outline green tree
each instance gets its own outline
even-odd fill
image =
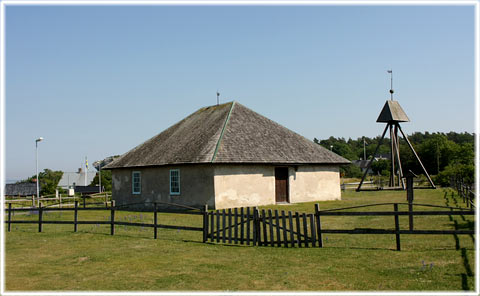
[[[380,174],[385,175],[385,172],[387,172],[387,175],[390,169],[390,162],[389,160],[381,159],[377,161],[372,162],[371,168],[374,174],[376,175]]]
[[[361,169],[357,166],[353,164],[348,164],[350,165],[344,165],[340,167],[340,172],[341,176],[348,178],[361,178],[363,175]]]
[[[38,177],[39,181],[40,189],[41,187],[40,195],[45,195],[54,194],[58,186],[58,184],[63,175],[63,171],[53,171],[49,169],[44,169],[44,171],[39,173]],[[30,182],[35,182],[36,178],[36,175],[33,176],[25,180],[23,180],[17,183]]]
[[[111,191],[112,189],[112,178],[111,171],[109,170],[102,170],[100,176],[101,174],[101,184],[103,188],[104,186],[105,191]],[[96,175],[89,186],[98,186],[99,184],[99,176],[98,171]]]

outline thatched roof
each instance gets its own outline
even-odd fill
[[[346,164],[351,162],[336,154],[236,102],[202,108],[166,130],[126,153],[105,167],[107,169],[130,167],[153,166],[196,163],[261,163],[284,164]]]
[[[377,122],[386,122],[384,123],[393,122],[409,122],[409,118],[408,117],[403,110],[398,101],[388,100],[387,100],[377,120]]]

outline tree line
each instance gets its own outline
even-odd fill
[[[445,133],[437,132],[433,133],[425,132],[426,133],[416,132],[407,136],[429,174],[434,176],[434,182],[439,185],[445,186],[449,185],[451,177],[462,177],[466,183],[474,183],[474,134],[466,132],[462,133],[453,132]],[[314,142],[330,150],[351,161],[364,159],[364,140],[365,142],[365,152],[367,159],[371,158],[381,138],[382,137],[378,136],[374,138],[362,137],[355,139],[350,139],[332,137],[322,140],[315,138]],[[420,165],[411,151],[403,137],[400,137],[400,143],[399,147],[400,155],[403,171],[406,172],[410,170],[416,174],[421,174],[422,170]],[[379,175],[388,175],[390,168],[390,160],[381,160],[372,163],[372,169],[374,174]],[[358,178],[362,176],[360,168],[352,164],[340,168],[343,176],[348,177]],[[379,148],[377,154],[390,155],[390,140],[385,138]]]

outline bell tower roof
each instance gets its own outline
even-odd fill
[[[400,105],[398,101],[391,100],[387,100],[376,122],[382,122],[386,123],[391,122],[408,122],[410,121],[408,117]]]

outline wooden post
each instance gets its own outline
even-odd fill
[[[83,207],[85,210],[86,206],[86,200],[85,196],[82,196],[83,200]]]
[[[231,209],[228,209],[228,243],[230,244],[232,241],[232,213]]]
[[[297,239],[298,247],[301,247],[301,240],[300,223],[300,214],[297,212],[295,212],[296,225],[297,235]]]
[[[394,215],[395,227],[396,245],[397,252],[401,250],[400,242],[399,223],[398,213],[397,215],[398,209],[398,204],[395,203],[394,205],[395,217]]]
[[[42,217],[43,215],[42,204],[40,201],[38,210],[39,220],[38,231],[41,232],[42,232]]]
[[[276,228],[277,244],[278,247],[281,247],[281,241],[280,228],[279,215],[278,210],[275,210],[275,216]]]
[[[285,211],[281,210],[282,218],[283,231],[284,247],[287,248],[288,248],[288,244],[287,231],[287,226],[286,222]]]
[[[59,195],[59,206],[61,209],[62,205],[62,197],[60,193]]]
[[[313,247],[315,247],[316,243],[316,238],[315,231],[316,233],[315,226],[314,216],[312,213],[310,216],[311,235],[312,248]]]
[[[273,225],[272,215],[272,211],[270,208],[268,211],[269,222],[270,226],[269,224],[270,236],[270,244],[273,248],[274,244],[274,240]]]
[[[74,232],[77,232],[78,228],[77,224],[78,220],[78,201],[74,201]]]
[[[466,187],[465,194],[466,198],[468,201],[471,209],[473,209],[473,199],[471,195],[470,196],[470,192],[468,186],[464,186]]]
[[[246,214],[246,232],[246,244],[249,245],[250,243],[250,220],[251,222],[250,215],[250,209],[251,208],[247,207]]]
[[[412,215],[413,209],[414,192],[413,185],[413,177],[410,173],[407,177],[407,199],[408,203],[409,219],[409,230],[412,231],[414,227],[413,220],[413,213]]]
[[[263,226],[263,237],[264,237],[263,241],[263,245],[267,246],[268,244],[267,224],[266,221],[266,213],[264,209],[262,209],[262,219],[261,219]]]
[[[258,208],[256,206],[253,211],[253,245],[256,246],[258,242],[259,230],[260,226],[259,228],[258,212]]]
[[[304,212],[302,215],[303,225],[304,235],[304,239],[305,247],[309,248],[308,239],[308,229],[306,215]]]
[[[157,204],[158,203],[154,202],[154,239],[157,239],[157,228],[158,230],[157,221]],[[107,206],[107,203],[106,204]]]
[[[115,231],[115,223],[114,225],[115,217],[115,201],[112,201],[111,206],[111,235],[114,235]],[[84,200],[85,202],[85,199]],[[84,204],[85,206],[85,203]]]
[[[291,246],[294,247],[295,245],[294,234],[294,230],[292,218],[292,214],[290,210],[288,213],[289,226],[290,230],[290,236]]]
[[[108,208],[108,196],[106,192],[105,195],[105,207]]]
[[[226,219],[225,215],[226,213],[224,208],[222,211],[222,242],[225,243],[226,241]]]
[[[317,234],[319,247],[323,247],[323,242],[321,228],[320,213],[319,208],[319,204],[315,204],[315,215]]]
[[[421,167],[422,167],[423,171],[432,187],[435,189],[436,187],[430,177],[430,176],[423,165],[423,164],[415,151],[412,145],[404,133],[400,126],[400,125],[397,124],[398,128],[402,134],[410,149],[413,153]]]
[[[32,196],[32,208],[36,207],[35,206],[35,198],[33,194]]]
[[[215,219],[214,221],[215,217],[215,212],[211,212],[210,215],[210,227],[211,233],[210,238],[210,242],[213,242],[214,240],[214,227],[215,223],[214,225]]]
[[[390,146],[391,158],[391,165],[390,178],[389,187],[395,187],[395,164],[394,145],[395,141],[393,129],[393,124],[388,123],[388,124],[390,127]],[[373,158],[372,161],[373,163]]]
[[[234,208],[234,243],[237,244],[238,244],[238,209],[236,208]]]
[[[217,230],[216,233],[216,242],[219,243],[220,241],[220,214],[218,210],[216,212],[216,227],[217,225],[216,230]]]
[[[8,210],[8,232],[12,231],[11,230],[11,217],[12,209],[12,205],[13,204],[9,203]]]
[[[243,206],[240,210],[240,216],[241,216],[240,220],[241,224],[240,239],[240,244],[244,245],[244,221],[243,223],[244,219],[244,209]]]
[[[203,240],[204,244],[207,240],[208,236],[208,207],[207,203],[204,207],[203,214]]]

